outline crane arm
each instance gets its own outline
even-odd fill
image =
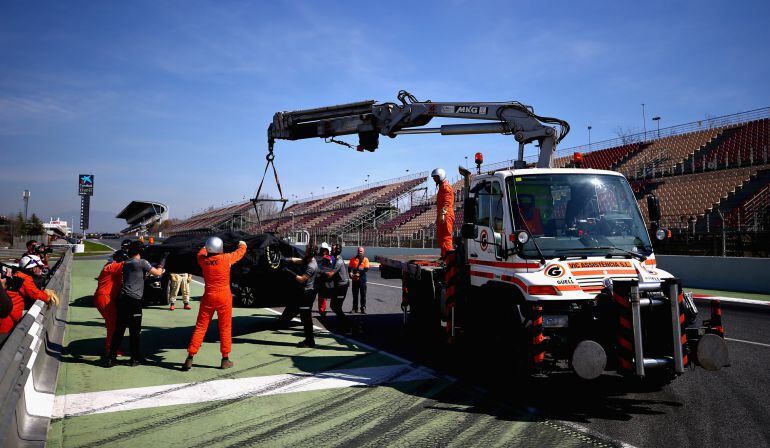
[[[373,151],[379,146],[379,135],[394,137],[398,135],[437,133],[444,135],[461,135],[495,133],[512,135],[519,144],[518,165],[523,168],[524,145],[537,140],[540,144],[540,152],[537,167],[550,167],[556,146],[569,132],[569,124],[563,120],[535,115],[532,107],[516,102],[420,102],[406,91],[401,91],[398,97],[401,103],[377,103],[372,100],[313,109],[276,113],[268,129],[268,142],[271,149],[276,139],[296,140],[310,138],[332,138],[337,136],[359,134],[358,151]],[[425,127],[433,117],[487,121],[458,124],[449,124],[431,128]],[[560,127],[559,133],[552,127],[547,124],[554,124]]]

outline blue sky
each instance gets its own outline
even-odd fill
[[[666,126],[770,105],[770,31],[770,2],[656,2],[486,2],[482,1],[390,2],[33,2],[5,1],[0,6],[0,213],[14,213],[22,207],[21,190],[32,189],[30,209],[43,217],[72,213],[80,207],[75,185],[78,172],[96,174],[92,213],[100,218],[94,230],[117,230],[121,223],[108,219],[134,198],[167,203],[173,217],[187,217],[192,211],[253,195],[263,168],[267,126],[274,112],[364,100],[393,101],[398,90],[407,89],[419,98],[437,101],[519,101],[533,105],[538,113],[567,119],[574,129],[560,147],[585,144],[590,123],[593,142],[614,137],[616,127],[642,128],[640,103],[645,102],[648,118],[659,115]],[[510,136],[402,136],[392,140],[383,137],[377,153],[357,153],[319,140],[276,143],[276,160],[285,192],[301,197],[364,183],[365,177],[380,180],[441,166],[452,172],[467,156],[482,150],[488,162],[512,158],[516,147]]]

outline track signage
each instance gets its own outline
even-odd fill
[[[93,196],[94,180],[94,174],[81,174],[78,176],[78,180],[79,196]]]

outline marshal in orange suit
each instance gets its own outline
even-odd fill
[[[230,274],[231,266],[239,261],[246,254],[247,244],[241,240],[237,249],[230,253],[223,253],[223,241],[217,237],[210,237],[203,248],[197,253],[197,261],[202,270],[205,286],[204,294],[202,298],[196,324],[188,350],[188,356],[181,370],[189,370],[192,366],[194,356],[199,350],[208,327],[214,313],[217,313],[222,359],[220,368],[225,369],[232,367],[233,363],[228,359],[231,350],[232,302],[232,295],[230,287]]]
[[[127,257],[125,251],[119,250],[113,256],[113,260],[104,266],[97,280],[98,284],[97,288],[94,294],[94,304],[99,312],[105,320],[105,324],[107,332],[106,337],[106,346],[105,353],[109,352],[112,336],[116,327],[117,313],[116,300],[122,285],[122,273],[123,263]]]
[[[437,196],[437,210],[436,225],[437,237],[441,250],[441,258],[445,258],[447,253],[454,250],[452,239],[452,232],[455,220],[454,203],[454,190],[446,179],[446,174],[443,169],[437,168],[430,174],[438,187]]]

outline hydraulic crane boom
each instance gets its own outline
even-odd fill
[[[359,145],[355,148],[360,151],[373,151],[378,147],[380,134],[391,138],[404,134],[416,134],[439,133],[443,135],[461,135],[495,133],[512,135],[519,144],[517,167],[524,167],[524,145],[535,141],[539,142],[540,150],[537,167],[550,167],[556,146],[569,132],[569,124],[563,120],[535,115],[532,107],[516,102],[421,102],[403,89],[399,94],[400,105],[392,102],[378,103],[372,100],[313,109],[276,113],[268,129],[268,142],[271,149],[276,139],[296,140],[310,138],[332,138],[337,136],[359,134]],[[433,117],[492,121],[445,125],[431,128],[425,127]],[[559,125],[561,131],[557,134],[556,129],[545,124]]]

